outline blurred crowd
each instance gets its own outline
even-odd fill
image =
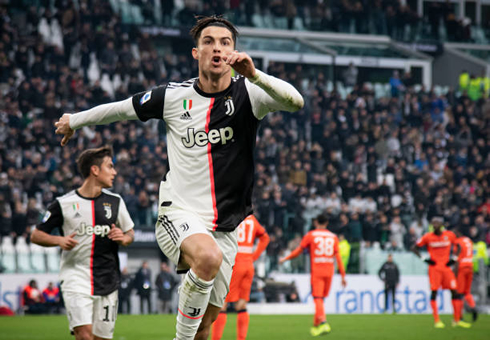
[[[217,0],[210,1],[194,0],[183,1],[183,7],[178,1],[172,0],[161,1],[160,11],[161,15],[157,14],[158,10],[157,1],[151,0],[133,0],[129,2],[141,8],[143,24],[162,24],[166,26],[182,25],[187,27],[193,22],[194,14],[211,15],[217,13],[224,13],[239,25],[261,27],[349,33],[387,35],[399,41],[410,41],[428,39],[482,43],[472,30],[475,24],[468,16],[459,17],[456,4],[448,1],[442,2],[429,2],[424,8],[424,15],[420,16],[417,10],[417,3],[398,0],[332,0],[328,1],[308,0]],[[482,33],[486,32],[486,40],[490,38],[490,24],[485,12],[482,18]]]
[[[474,101],[465,92],[436,95],[434,91],[423,87],[417,93],[412,84],[394,74],[391,95],[377,99],[369,85],[353,82],[352,90],[344,100],[336,90],[327,91],[327,78],[322,72],[305,66],[270,63],[268,73],[288,81],[298,88],[305,97],[305,108],[294,114],[277,112],[269,115],[262,122],[257,143],[256,157],[255,214],[271,235],[268,255],[273,260],[288,248],[294,248],[317,214],[325,211],[330,217],[330,228],[353,244],[363,243],[367,247],[377,244],[386,249],[401,250],[409,248],[421,234],[428,230],[428,220],[435,216],[443,216],[447,227],[456,226],[473,239],[490,243],[490,102],[487,94]],[[169,80],[183,80],[197,75],[197,68],[190,55],[159,54],[149,36],[142,34],[134,27],[123,25],[107,1],[80,0],[77,9],[70,1],[56,1],[58,8],[54,11],[33,7],[27,13],[0,5],[0,90],[3,99],[0,103],[0,234],[25,237],[52,200],[80,185],[82,180],[76,169],[75,160],[81,150],[106,144],[113,145],[118,175],[112,190],[122,195],[137,227],[151,227],[156,220],[159,182],[166,171],[166,147],[164,122],[121,122],[106,126],[80,129],[67,147],[60,148],[60,137],[54,134],[53,123],[65,112],[75,112],[115,100],[120,100]]]

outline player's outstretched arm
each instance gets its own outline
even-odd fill
[[[41,246],[48,247],[60,246],[64,250],[70,250],[74,248],[79,242],[74,239],[76,232],[68,236],[58,236],[52,235],[38,229],[35,229],[31,235],[31,242],[32,242]]]
[[[102,125],[124,120],[136,120],[138,117],[134,109],[132,102],[132,98],[127,99],[122,101],[105,104],[97,106],[91,109],[74,114],[64,114],[59,121],[55,123],[56,130],[55,133],[64,136],[61,142],[62,146],[66,145],[69,140],[74,134],[75,130],[85,126],[96,125]]]
[[[281,264],[300,255],[303,251],[303,248],[300,246],[297,247],[297,248],[293,250],[290,254],[283,258],[279,259],[279,264]]]

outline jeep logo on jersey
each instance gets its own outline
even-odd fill
[[[86,223],[82,223],[77,231],[77,235],[79,236],[88,235],[92,235],[94,234],[103,237],[107,236],[110,231],[110,227],[107,225],[98,225],[92,226],[84,224]]]
[[[217,129],[212,129],[207,133],[203,131],[194,131],[194,128],[188,128],[186,138],[182,138],[183,145],[188,148],[190,148],[196,145],[201,147],[207,145],[208,143],[215,144],[219,143],[220,141],[222,145],[226,145],[228,141],[232,140],[234,133],[232,127],[227,127],[223,128]]]
[[[224,105],[225,103],[226,110],[225,114],[229,116],[233,115],[233,114],[235,110],[233,101],[231,97],[230,97],[225,101]]]

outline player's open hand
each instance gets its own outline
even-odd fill
[[[60,238],[60,243],[59,245],[61,249],[68,251],[73,249],[79,242],[73,238],[76,236],[76,232],[75,232],[71,234],[71,235],[63,237]]]
[[[71,115],[65,113],[59,120],[59,121],[54,124],[56,128],[55,133],[57,134],[64,135],[63,140],[62,138],[61,145],[65,146],[69,140],[74,134],[75,131],[71,128],[69,124],[70,118]]]
[[[282,264],[286,261],[285,258],[280,258],[282,259],[279,259],[278,263],[281,264]]]
[[[343,279],[342,277],[341,282],[341,284],[344,289],[347,285],[347,282],[344,277]]]
[[[235,71],[247,78],[251,78],[255,76],[255,67],[253,61],[249,55],[243,52],[234,51],[222,57],[223,61],[227,64],[231,66]]]
[[[115,224],[112,224],[111,226],[111,230],[109,231],[108,238],[111,240],[120,244],[124,241],[124,235],[123,231],[119,228],[116,227]]]

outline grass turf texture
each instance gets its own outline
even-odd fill
[[[479,319],[471,329],[451,328],[451,316],[445,314],[440,318],[446,325],[446,329],[434,329],[432,315],[329,315],[328,319],[333,331],[328,335],[316,338],[322,338],[376,340],[390,339],[403,340],[439,340],[481,340],[490,338],[490,315],[481,315]],[[7,340],[27,339],[32,340],[43,340],[76,339],[69,335],[66,315],[52,316],[0,317],[0,339]],[[251,315],[248,340],[293,340],[315,339],[308,334],[314,316],[302,315],[295,316],[289,315],[281,316],[275,315]],[[119,315],[113,340],[172,340],[175,328],[175,315]],[[236,340],[236,314],[230,314],[223,336],[223,340]],[[465,314],[465,320],[470,321],[470,316]]]

